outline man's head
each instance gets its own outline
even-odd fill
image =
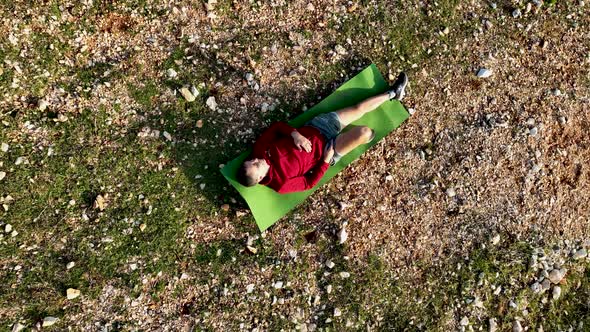
[[[269,167],[268,163],[263,159],[256,158],[254,159],[246,160],[239,169],[237,175],[238,182],[243,185],[248,187],[253,186],[260,182],[266,175],[268,173]]]

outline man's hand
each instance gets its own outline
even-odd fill
[[[324,162],[329,164],[334,154],[334,149],[333,145],[328,143],[325,148],[324,151]]]
[[[298,132],[298,131],[294,130],[291,134],[292,138],[293,136],[295,146],[301,151],[304,150],[307,152],[311,152],[311,142],[305,137]]]

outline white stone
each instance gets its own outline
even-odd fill
[[[215,111],[217,107],[217,104],[214,96],[210,96],[206,101],[206,105],[212,110]]]
[[[342,46],[338,44],[338,45],[335,46],[335,50],[338,54],[342,55],[346,55],[347,53],[346,49]]]
[[[54,317],[49,316],[44,318],[42,323],[42,327],[48,327],[54,325],[59,319],[55,317]]]
[[[515,18],[517,18],[521,16],[521,12],[520,9],[516,8],[518,9],[516,9],[512,12],[512,16]]]
[[[10,233],[12,230],[13,229],[11,224],[6,224],[5,227],[5,233]]]
[[[190,90],[185,87],[184,87],[180,89],[180,92],[182,96],[183,96],[185,100],[189,102],[193,102],[196,98],[195,97],[191,92]]]
[[[0,180],[4,179],[6,176],[6,172],[2,171],[0,171]]]
[[[246,80],[249,82],[253,81],[254,79],[254,75],[251,73],[247,73],[245,76]]]
[[[334,308],[334,312],[333,316],[336,317],[340,317],[342,313],[340,309],[338,308]]]
[[[538,128],[536,127],[532,127],[534,128],[529,129],[529,133],[532,137],[533,136],[537,135],[538,131]]]
[[[553,300],[558,300],[561,294],[561,290],[560,286],[554,286],[552,294]]]
[[[246,287],[246,291],[248,294],[253,292],[254,288],[254,284],[248,284]]]
[[[48,104],[45,100],[41,99],[40,101],[39,99],[38,105],[38,109],[41,111],[45,111],[47,109],[48,105]]]
[[[450,197],[452,197],[456,196],[456,194],[455,189],[451,187],[446,190],[446,194]]]
[[[573,259],[577,260],[580,259],[587,257],[587,250],[584,248],[577,250],[573,255]]]
[[[14,324],[12,328],[11,332],[19,332],[23,330],[26,326],[21,324],[17,322],[17,323]]]
[[[327,285],[326,290],[327,293],[330,294],[332,290],[332,285],[328,284],[330,285]]]
[[[177,77],[177,72],[173,69],[171,68],[167,70],[167,74],[169,78],[173,78]]]
[[[346,230],[346,224],[348,223],[344,223],[338,234],[339,242],[341,244],[345,243],[348,238],[348,234]]]
[[[493,74],[491,70],[483,68],[482,68],[480,69],[479,69],[476,75],[480,78],[487,78],[491,76]]]
[[[66,268],[68,270],[74,267],[75,266],[75,262],[72,261],[72,262],[67,263]]]
[[[335,265],[335,263],[330,260],[326,262],[326,266],[330,269],[332,269]]]
[[[473,299],[473,304],[475,307],[482,308],[484,307],[483,301],[478,297],[475,297],[474,301]]]
[[[196,97],[200,95],[198,94],[200,94],[198,89],[193,85],[190,90],[193,96]]]
[[[465,316],[461,319],[460,324],[462,326],[467,326],[469,324],[469,320],[468,317]]]
[[[340,272],[339,275],[343,278],[345,279],[350,277],[350,273],[346,272]]]
[[[15,165],[19,165],[23,163],[25,160],[25,158],[23,157],[18,157],[15,161]]]
[[[76,298],[80,296],[81,292],[79,290],[71,288],[68,288],[66,292],[66,296],[68,300],[71,300]]]
[[[497,234],[491,239],[491,243],[494,245],[497,245],[500,241],[500,236],[501,235]]]
[[[164,130],[163,135],[166,139],[166,140],[171,141],[172,139],[171,135],[166,131],[165,132]]]
[[[559,283],[563,278],[565,276],[565,272],[567,272],[563,269],[559,270],[558,269],[554,269],[550,272],[548,277],[551,282],[555,284]]]
[[[496,332],[497,328],[497,324],[495,318],[490,318],[489,321],[489,332]]]
[[[129,265],[129,268],[133,271],[135,271],[138,267],[136,263],[133,263]]]
[[[282,281],[278,281],[274,283],[273,287],[276,289],[281,289],[283,287],[283,283]]]
[[[534,283],[530,286],[531,290],[535,293],[539,293],[541,290],[542,289],[540,284],[537,282]]]
[[[413,108],[408,108],[408,112],[411,116],[412,115],[417,111]]]
[[[516,319],[513,323],[513,326],[512,331],[515,332],[522,332],[523,329],[519,321],[517,320]]]
[[[1,142],[0,150],[3,152],[7,152],[9,150],[9,146],[8,144],[3,142],[2,144]]]

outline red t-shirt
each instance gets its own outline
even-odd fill
[[[296,129],[283,122],[275,122],[261,134],[254,145],[251,157],[265,159],[270,166],[268,174],[261,180],[260,184],[266,185],[280,193],[286,193],[307,190],[315,187],[330,165],[323,160],[323,150],[326,142],[324,137],[317,128],[309,126],[300,127],[297,131],[311,141],[311,152],[301,151],[295,146],[291,133]]]

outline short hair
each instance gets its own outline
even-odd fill
[[[247,174],[247,170],[244,161],[238,170],[237,174],[237,178],[238,182],[244,186],[249,187],[256,185],[258,183],[255,178],[252,177]]]

